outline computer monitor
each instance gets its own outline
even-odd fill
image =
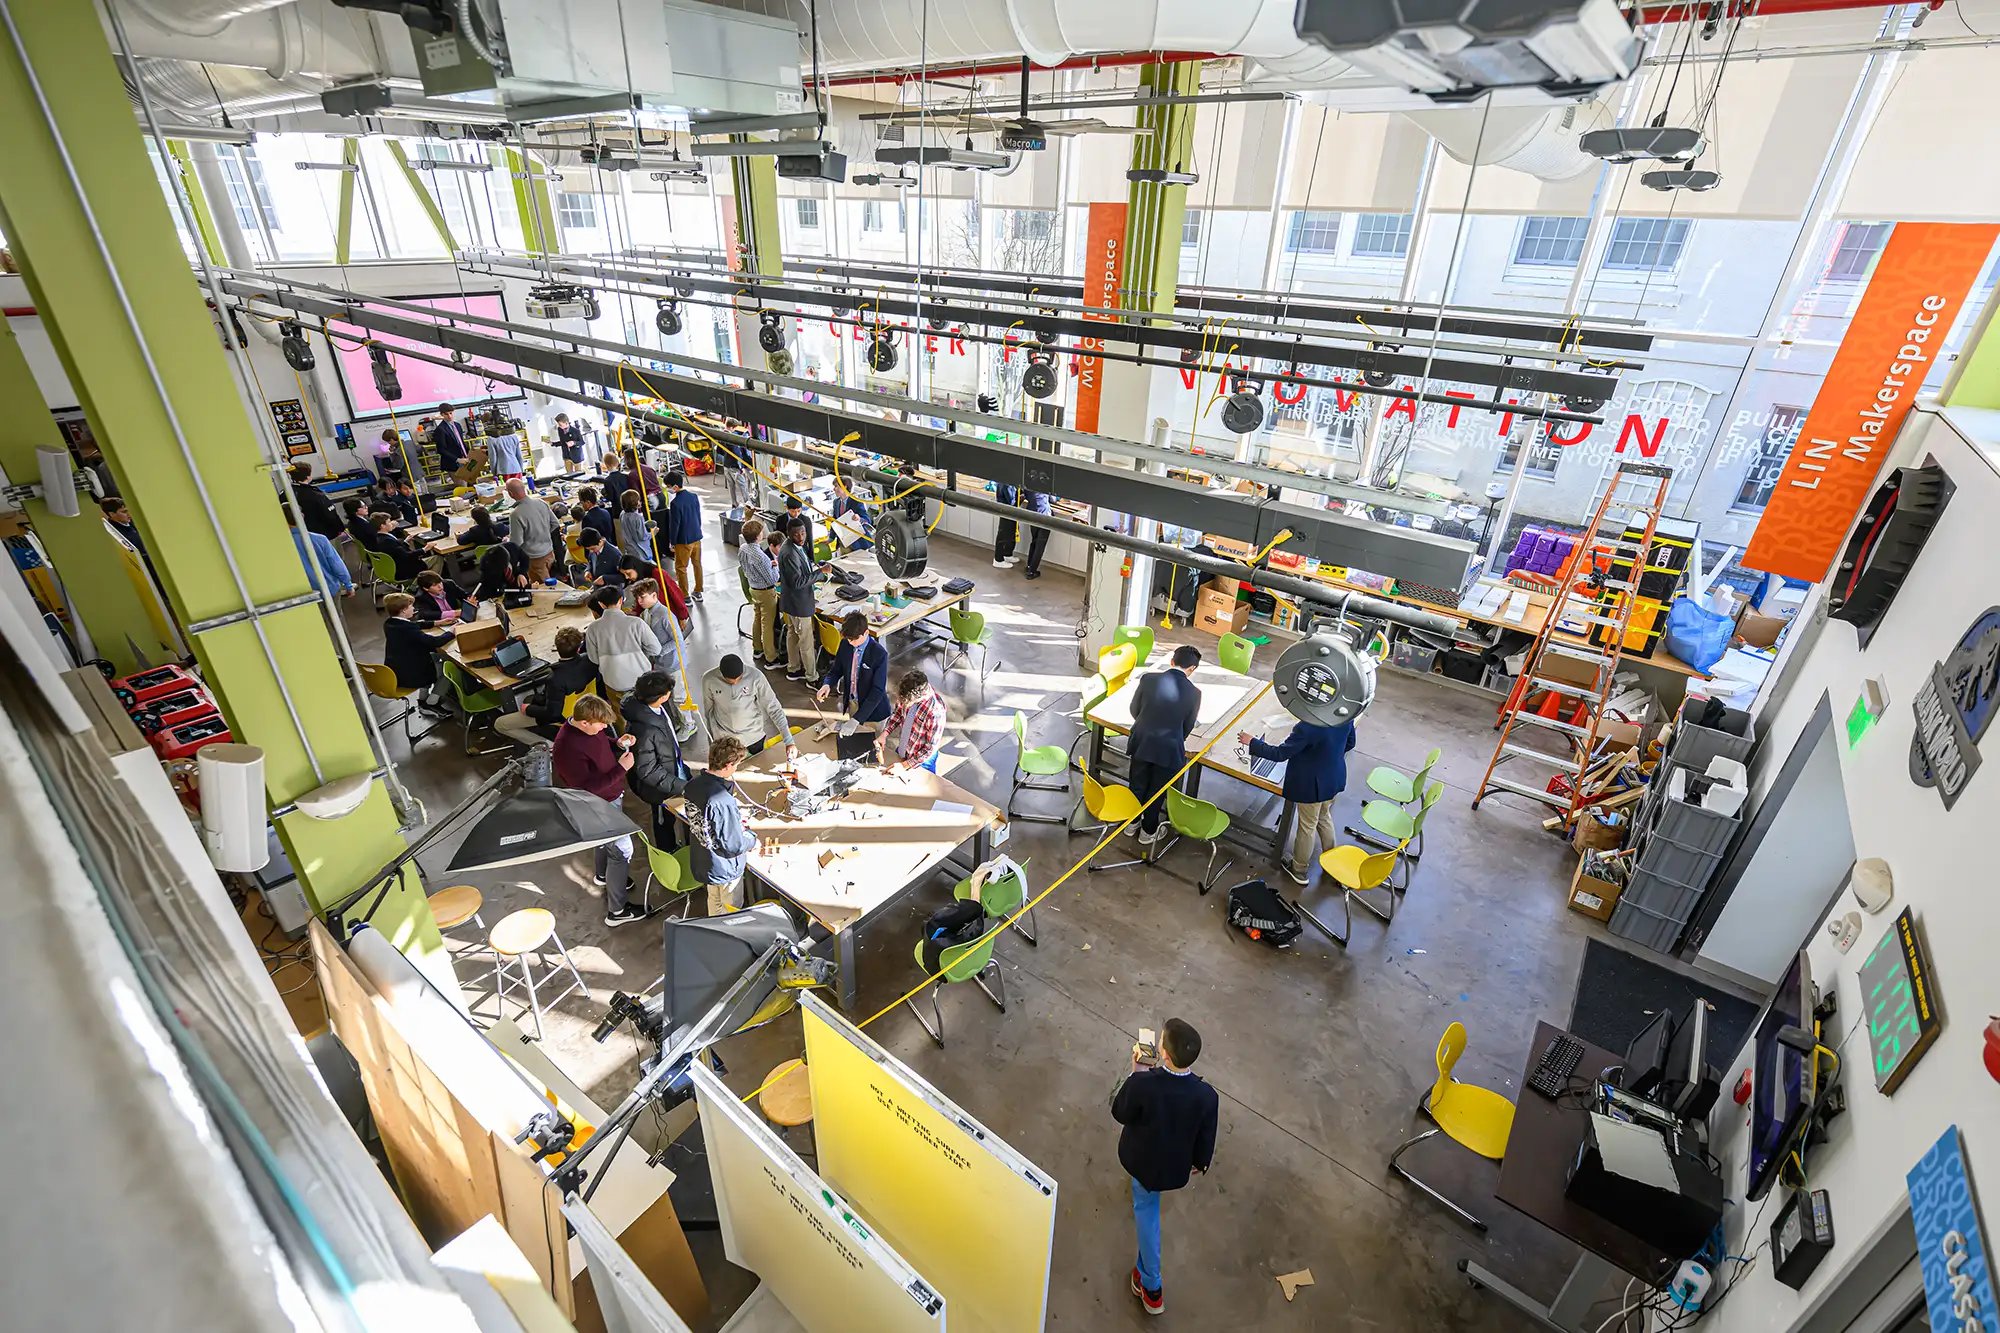
[[[1783,1163],[1792,1152],[1813,1095],[1813,1071],[1805,1056],[1778,1041],[1778,1035],[1785,1027],[1800,1027],[1812,1032],[1816,1001],[1807,954],[1801,949],[1781,981],[1757,1026],[1753,1043],[1752,1084],[1747,1197],[1753,1201],[1764,1197],[1778,1178]]]
[[[1674,1026],[1671,1012],[1663,1008],[1657,1011],[1628,1047],[1619,1086],[1629,1092],[1657,1103],[1661,1101],[1659,1094],[1666,1073],[1668,1057]]]
[[[1713,1105],[1719,1090],[1719,1077],[1708,1061],[1709,1019],[1710,1005],[1697,997],[1688,1013],[1677,1025],[1668,1053],[1660,1100],[1682,1120],[1704,1119]]]

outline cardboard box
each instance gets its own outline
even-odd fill
[[[1580,859],[1578,870],[1571,885],[1568,902],[1570,909],[1601,922],[1608,921],[1622,892],[1623,885],[1581,873],[1583,863]]]
[[[1242,589],[1243,585],[1240,579],[1228,576],[1212,576],[1201,583],[1201,592],[1225,595],[1232,601]]]
[[[1747,612],[1738,620],[1736,631],[1743,641],[1751,647],[1759,649],[1769,649],[1774,647],[1781,633],[1788,624],[1788,619],[1778,616]]]
[[[1537,674],[1556,681],[1588,688],[1593,687],[1596,682],[1599,663],[1554,652],[1547,652],[1542,656]]]
[[[1247,602],[1223,602],[1220,598],[1210,601],[1205,595],[1197,600],[1193,627],[1218,635],[1226,632],[1241,633],[1249,622],[1250,608]]]

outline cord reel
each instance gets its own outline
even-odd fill
[[[372,343],[368,348],[373,382],[379,396],[389,402],[400,400],[403,395],[398,373],[387,349]]]
[[[1053,367],[1053,354],[1040,348],[1030,347],[1026,353],[1028,364],[1022,379],[1024,392],[1037,400],[1049,398],[1057,388],[1057,377]]]
[[[768,354],[775,354],[785,350],[785,339],[781,316],[777,311],[763,310],[757,314],[760,326],[757,336],[759,346]]]
[[[864,354],[864,358],[869,368],[879,374],[886,374],[894,371],[899,363],[900,356],[892,335],[887,331],[877,327]]]
[[[683,325],[682,316],[677,302],[673,300],[663,299],[659,302],[655,320],[656,328],[662,336],[672,336],[681,332]]]
[[[305,337],[302,329],[296,320],[285,320],[280,323],[281,347],[286,362],[296,371],[302,373],[311,371],[316,363],[315,357]]]
[[[1265,421],[1266,409],[1257,383],[1246,377],[1239,377],[1233,383],[1233,391],[1223,404],[1222,419],[1223,426],[1233,434],[1246,435],[1258,429]]]
[[[1375,357],[1401,353],[1400,345],[1375,342],[1370,344],[1369,351],[1356,360],[1361,370],[1364,383],[1373,388],[1385,388],[1393,384],[1396,377],[1394,370],[1375,368]]]
[[[925,501],[920,496],[911,496],[886,509],[876,522],[873,535],[879,566],[887,577],[893,579],[913,578],[925,572],[928,555],[928,542]]]

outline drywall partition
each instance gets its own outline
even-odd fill
[[[1886,1246],[1908,1208],[1906,1172],[1952,1123],[1961,1126],[1974,1189],[1983,1185],[1989,1227],[2000,1192],[2000,1088],[1982,1065],[1983,1028],[2000,1006],[2000,979],[1991,954],[2000,934],[2000,894],[1995,891],[1991,852],[2000,818],[2000,734],[1985,734],[1988,762],[1973,772],[1949,809],[1936,788],[1912,780],[1911,748],[1919,730],[1916,704],[1934,669],[2000,596],[1994,577],[1994,515],[2000,512],[2000,431],[1980,437],[1975,419],[1949,409],[1912,418],[1914,462],[1931,455],[1950,474],[1956,493],[1865,651],[1847,623],[1829,622],[1807,655],[1765,741],[1788,747],[1824,694],[1841,720],[1869,678],[1882,681],[1889,703],[1880,720],[1853,745],[1838,741],[1842,784],[1857,857],[1883,857],[1892,868],[1896,893],[1886,912],[1864,916],[1860,938],[1849,953],[1839,953],[1820,920],[1798,920],[1790,938],[1807,940],[1814,980],[1839,1006],[1830,1031],[1844,1061],[1847,1109],[1807,1158],[1812,1187],[1828,1191],[1837,1237],[1831,1253],[1797,1293],[1773,1280],[1767,1248],[1702,1325],[1705,1333],[1844,1329],[1870,1258]],[[1911,909],[1930,964],[1929,982],[1943,1021],[1938,1037],[1893,1094],[1877,1092],[1858,970],[1904,908]],[[1746,1115],[1726,1099],[1714,1126],[1728,1197],[1741,1200],[1745,1185]],[[1730,1209],[1726,1234],[1732,1253],[1749,1254],[1764,1245],[1781,1201],[1776,1190],[1765,1201]],[[1731,1087],[1748,1060],[1742,1052],[1723,1058],[1724,1088]],[[1985,691],[1966,728],[1975,745],[1992,696]],[[1852,895],[1842,893],[1829,915],[1854,910]]]
[[[808,1333],[942,1333],[946,1326],[946,1300],[850,1210],[846,1202],[809,1168],[699,1060],[691,1068],[726,1257],[756,1274]]]
[[[1056,1205],[1056,1182],[809,992],[800,998],[819,1168],[883,1236],[922,1270],[951,1304],[955,1328],[986,1333],[1031,1333],[1044,1327]]]

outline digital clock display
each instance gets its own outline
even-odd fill
[[[1941,1027],[1934,981],[1910,909],[1904,909],[1862,964],[1858,976],[1863,1013],[1867,1022],[1876,1087],[1884,1093],[1892,1093],[1935,1039]]]

